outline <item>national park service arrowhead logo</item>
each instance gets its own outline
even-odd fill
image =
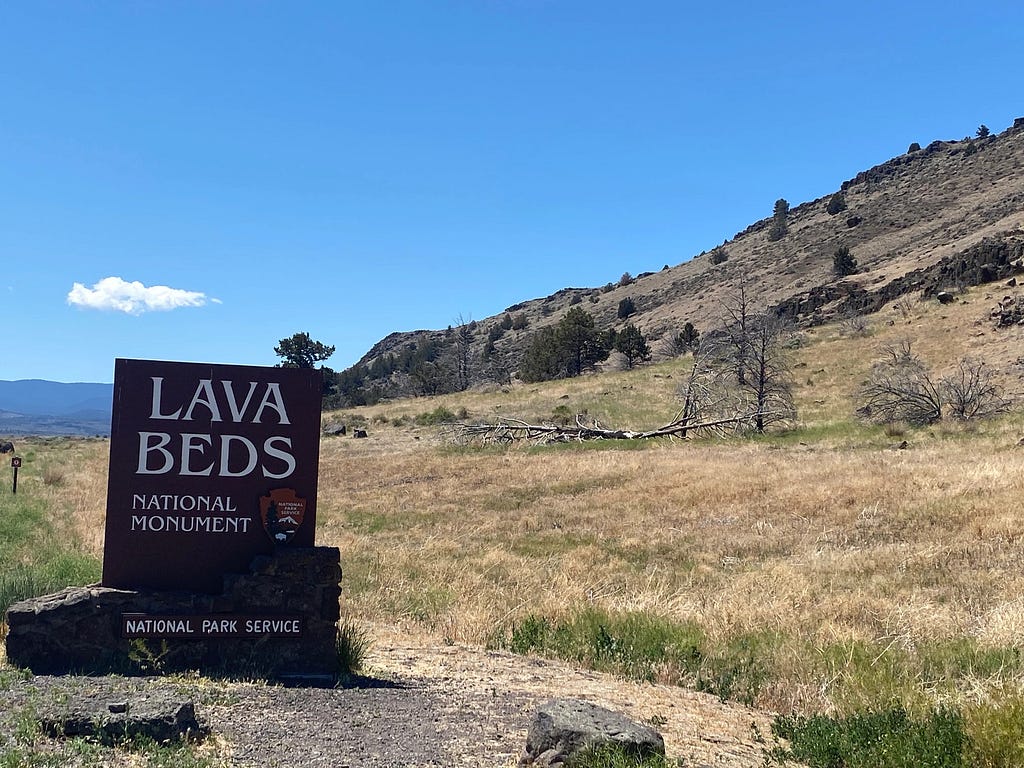
[[[297,496],[294,489],[277,489],[269,492],[269,496],[260,497],[260,509],[262,522],[267,533],[277,544],[287,544],[293,537],[303,522],[306,508],[306,500]]]

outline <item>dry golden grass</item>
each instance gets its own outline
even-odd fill
[[[530,614],[559,618],[588,605],[613,612],[640,611],[700,626],[712,643],[756,632],[779,637],[771,682],[759,693],[759,704],[779,710],[835,707],[858,644],[871,649],[866,669],[884,666],[886,656],[964,640],[981,649],[1020,649],[1024,641],[1024,449],[1016,445],[1024,431],[1022,412],[975,428],[944,425],[892,434],[853,422],[850,397],[869,369],[875,348],[905,336],[936,369],[968,350],[997,364],[1010,388],[1020,388],[1021,330],[993,332],[984,321],[989,306],[982,290],[956,306],[916,305],[909,322],[896,312],[872,317],[868,339],[845,337],[837,326],[808,331],[794,356],[801,427],[789,435],[732,442],[666,442],[642,446],[577,446],[468,449],[444,445],[436,428],[410,426],[407,419],[442,405],[482,420],[498,414],[540,419],[563,404],[617,426],[650,426],[670,420],[675,408],[674,390],[686,361],[569,381],[382,404],[324,419],[363,417],[369,424],[369,439],[325,438],[322,444],[317,542],[342,548],[346,614],[386,622],[445,641],[484,644]],[[105,442],[34,445],[40,463],[60,464],[61,482],[25,478],[67,510],[78,535],[95,554],[101,553],[106,457]],[[990,678],[1022,684],[1020,668],[967,675],[951,687],[936,679],[915,681],[927,697],[984,697]],[[865,696],[885,696],[887,681],[878,682]],[[829,655],[836,648],[849,648],[849,660]],[[892,448],[906,438],[907,450]]]
[[[639,450],[569,448],[457,449],[439,446],[433,429],[389,426],[386,422],[443,407],[469,410],[471,420],[511,414],[538,421],[563,403],[617,426],[647,427],[670,420],[685,361],[585,379],[383,404],[357,411],[372,423],[369,441],[330,439],[323,442],[319,539],[341,546],[346,565],[346,597],[350,610],[367,617],[383,617],[452,641],[483,643],[530,613],[558,617],[588,604],[613,612],[639,610],[700,625],[713,639],[771,630],[791,643],[792,659],[781,651],[775,669],[788,679],[764,690],[760,703],[777,708],[827,708],[832,704],[828,676],[808,680],[807,650],[856,641],[911,652],[929,643],[967,638],[981,647],[1019,648],[1024,642],[1024,513],[1024,449],[1014,447],[1024,428],[1019,414],[977,428],[948,425],[890,433],[854,423],[852,397],[880,347],[905,339],[938,372],[968,351],[998,366],[1010,391],[1020,391],[1020,330],[994,332],[987,323],[989,300],[980,289],[956,305],[916,304],[908,319],[895,311],[871,317],[868,339],[845,337],[838,326],[806,331],[794,360],[801,428],[791,435],[762,440],[721,443],[662,443]],[[893,448],[907,438],[908,450]]]
[[[19,475],[18,496],[40,501],[50,512],[48,519],[57,537],[62,539],[66,545],[98,556],[102,555],[105,500],[106,493],[108,441],[101,439],[86,439],[55,437],[17,438],[18,453],[24,459]],[[5,495],[10,493],[10,486],[3,491]]]
[[[714,637],[769,630],[822,643],[848,639],[885,640],[911,647],[941,637],[971,636],[999,646],[1020,646],[1024,641],[1021,497],[1024,492],[1024,456],[999,445],[1009,434],[970,439],[925,438],[913,450],[777,448],[771,445],[659,446],[643,451],[522,451],[463,453],[430,448],[391,454],[386,463],[341,440],[327,443],[321,493],[321,541],[341,546],[346,564],[346,593],[350,608],[367,617],[388,616],[450,639],[482,643],[498,628],[531,613],[556,616],[588,603],[611,610],[645,610],[677,620],[694,620]]]

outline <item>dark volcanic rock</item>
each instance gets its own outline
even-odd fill
[[[43,674],[162,671],[197,669],[219,674],[257,674],[271,678],[319,677],[332,680],[338,670],[336,644],[341,574],[339,549],[331,547],[281,548],[276,553],[253,558],[249,573],[225,575],[222,594],[119,590],[98,585],[68,588],[60,592],[15,603],[7,611],[6,653],[9,663]],[[122,621],[124,614],[184,616],[203,615],[234,616],[299,616],[303,626],[300,636],[167,637],[160,639],[130,639],[123,634]]]
[[[520,760],[520,766],[542,766],[546,768],[560,768],[581,750],[615,743],[637,758],[666,754],[662,736],[652,728],[635,722],[623,715],[587,702],[569,699],[555,699],[544,704],[537,712],[529,728],[524,754]]]
[[[194,705],[191,700],[169,691],[157,689],[143,694],[136,694],[129,698],[112,701],[100,692],[81,692],[61,700],[59,704],[51,701],[43,711],[39,712],[39,719],[42,730],[50,736],[71,738],[84,737],[108,744],[138,736],[148,737],[158,742],[163,742],[197,738],[206,735],[207,730],[197,719]]]

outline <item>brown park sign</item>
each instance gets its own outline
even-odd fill
[[[115,369],[103,573],[103,585],[116,588],[196,591],[220,594],[224,574],[246,572],[254,556],[272,553],[277,546],[311,547],[314,543],[322,382],[319,370],[117,359]]]

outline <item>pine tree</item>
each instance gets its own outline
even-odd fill
[[[316,363],[330,358],[335,351],[335,347],[326,345],[321,342],[313,340],[307,332],[300,332],[279,341],[278,346],[274,347],[275,354],[282,358],[281,367],[292,368],[314,368]]]
[[[775,203],[773,215],[773,220],[767,236],[769,241],[777,241],[783,238],[788,232],[788,227],[787,218],[789,210],[789,203],[784,199],[780,198]]]
[[[609,350],[602,341],[600,334],[595,327],[593,317],[580,307],[574,307],[569,310],[556,327],[556,337],[565,361],[565,374],[570,377],[576,376],[608,357]]]
[[[685,348],[691,350],[695,350],[698,348],[700,335],[692,322],[687,321],[684,326],[683,330],[680,335],[680,339]]]
[[[852,255],[847,245],[837,248],[833,255],[833,272],[838,277],[843,277],[855,274],[858,270],[857,260]]]
[[[536,382],[549,380],[557,378],[561,375],[564,368],[555,328],[549,327],[540,330],[534,334],[524,356],[521,368],[520,375],[523,380],[529,382]]]
[[[614,348],[626,357],[627,367],[632,369],[635,362],[648,360],[651,356],[651,351],[642,332],[634,324],[628,324],[615,336]]]

